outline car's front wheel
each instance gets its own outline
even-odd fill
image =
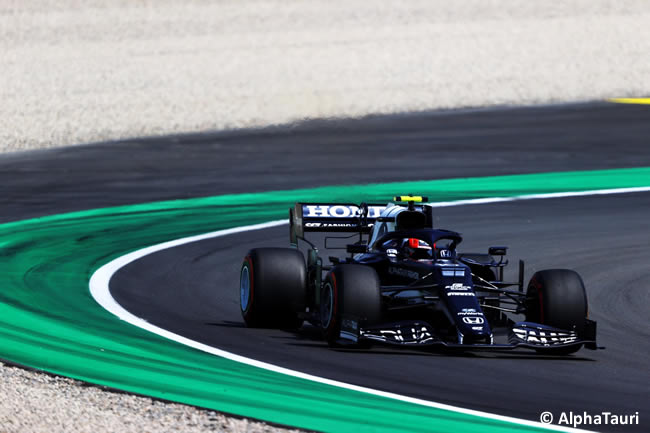
[[[338,346],[341,336],[341,329],[344,319],[356,322],[356,326],[363,324],[374,324],[379,322],[381,315],[381,299],[380,284],[378,276],[374,269],[366,266],[351,264],[337,266],[328,273],[321,292],[320,309],[321,326],[326,340],[330,346]],[[353,341],[345,346],[355,346]],[[357,342],[356,346],[364,346]]]
[[[588,312],[586,291],[582,280],[578,273],[572,270],[562,269],[550,269],[536,272],[531,279],[527,289],[526,304],[526,321],[543,324],[565,330],[574,330],[580,335],[584,328]],[[547,350],[543,352],[562,355],[576,352],[582,347],[580,345],[570,347]]]

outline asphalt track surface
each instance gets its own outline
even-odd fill
[[[650,194],[628,194],[612,196],[557,199],[437,209],[439,225],[463,232],[466,238],[460,249],[484,251],[491,244],[510,244],[510,258],[527,260],[527,279],[537,268],[570,267],[581,273],[587,286],[591,315],[599,324],[599,341],[607,351],[581,351],[570,357],[540,357],[527,352],[453,355],[394,350],[379,347],[363,352],[328,349],[310,326],[299,332],[244,329],[238,309],[238,273],[242,257],[251,246],[287,245],[286,227],[204,241],[157,253],[123,268],[111,281],[113,296],[131,312],[175,333],[250,357],[324,377],[464,407],[536,420],[542,411],[552,411],[640,413],[641,425],[621,427],[621,431],[645,431],[650,395],[648,384],[648,316],[650,268],[647,260],[650,241]],[[2,222],[76,210],[165,199],[338,184],[642,166],[649,166],[650,110],[645,106],[602,104],[516,109],[482,110],[370,118],[357,121],[310,122],[295,127],[141,140],[0,156],[0,184],[3,190]]]
[[[0,222],[105,206],[232,193],[315,187],[325,185],[429,179],[648,166],[650,162],[648,146],[650,112],[648,106],[599,103],[536,108],[457,111],[399,116],[379,116],[349,121],[310,121],[288,128],[269,128],[252,131],[212,133],[145,139],[0,155]]]

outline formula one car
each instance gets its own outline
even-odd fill
[[[480,349],[499,350],[529,348],[545,353],[565,355],[583,348],[596,349],[596,322],[588,319],[587,297],[582,279],[575,271],[562,268],[535,272],[524,292],[524,263],[520,260],[518,282],[503,281],[506,246],[491,246],[486,254],[456,252],[462,238],[458,232],[433,228],[433,207],[427,203],[426,197],[402,196],[387,205],[367,204],[298,203],[290,211],[290,248],[254,248],[245,256],[240,275],[240,305],[245,324],[250,327],[300,328],[305,320],[320,328],[329,346],[366,347],[376,343],[413,347],[440,346],[450,348],[474,350]],[[304,237],[307,232],[354,233],[345,238],[359,238],[347,246],[348,258],[329,257],[330,264],[325,265],[316,246]],[[525,321],[516,322],[510,318],[511,314],[525,314]],[[300,240],[306,245],[307,262],[297,244]],[[325,247],[334,240],[337,236],[325,236]]]

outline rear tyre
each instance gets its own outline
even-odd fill
[[[346,264],[335,267],[326,277],[321,294],[320,313],[322,330],[327,343],[332,347],[340,346],[338,342],[340,337],[342,321],[344,317],[349,319],[356,320],[358,325],[363,324],[370,325],[378,323],[381,317],[381,299],[380,284],[378,276],[374,269],[362,265]],[[361,348],[370,346],[365,342],[345,344],[346,347],[354,347]]]
[[[566,330],[574,330],[580,335],[584,328],[587,315],[587,298],[584,284],[579,274],[574,271],[565,269],[553,269],[535,272],[528,285],[526,300],[526,320],[532,322],[543,324]],[[573,347],[544,350],[543,353],[562,355],[573,353],[579,350],[582,346],[578,345]]]
[[[303,256],[299,250],[291,248],[258,248],[250,251],[244,259],[240,274],[240,306],[243,319],[248,327],[296,329],[300,327],[303,321],[298,315],[305,310],[306,290],[306,268]]]

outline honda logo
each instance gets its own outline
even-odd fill
[[[482,317],[463,317],[462,319],[464,323],[472,325],[483,324],[484,322],[484,318]]]

